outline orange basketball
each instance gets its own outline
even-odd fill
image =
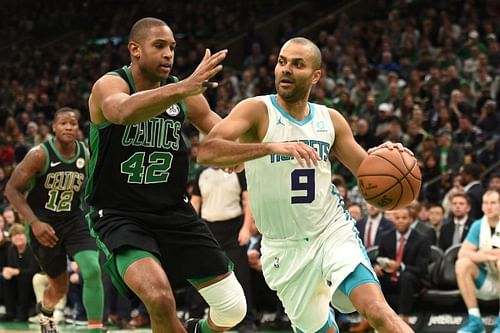
[[[391,210],[404,207],[418,197],[421,186],[421,172],[417,162],[416,158],[406,151],[402,152],[395,148],[391,150],[387,148],[383,148],[373,152],[364,159],[359,168],[358,173],[358,186],[364,198],[371,204],[383,210]]]

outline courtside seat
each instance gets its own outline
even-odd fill
[[[437,284],[438,274],[442,264],[444,253],[439,246],[431,245],[431,259],[428,265],[427,274],[426,278],[422,280],[425,289],[430,289]]]
[[[422,294],[421,300],[425,303],[449,305],[455,305],[461,302],[462,300],[457,284],[455,269],[455,263],[457,259],[461,244],[456,244],[447,249],[444,253],[440,265],[433,272],[432,281],[432,286],[426,292]]]

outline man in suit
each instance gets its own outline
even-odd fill
[[[388,219],[384,217],[383,212],[376,207],[368,203],[367,204],[367,215],[357,222],[356,225],[359,231],[359,236],[363,243],[367,249],[375,245],[379,245],[381,235],[385,232],[394,228],[393,223]]]
[[[481,210],[482,199],[485,189],[481,184],[479,180],[481,171],[479,165],[472,163],[463,165],[460,169],[461,181],[461,185],[464,186],[464,191],[470,198],[470,203],[471,207],[470,216],[473,220],[480,218],[483,214]]]
[[[442,228],[443,224],[445,221],[445,212],[444,207],[440,204],[432,204],[429,209],[429,223],[430,225],[434,230],[437,238],[436,242],[432,243],[432,245],[438,245],[438,242],[441,236]]]
[[[471,204],[469,196],[460,192],[453,195],[450,200],[451,202],[451,215],[442,226],[438,242],[438,246],[444,251],[451,246],[455,244],[462,243],[466,236],[473,221],[469,214],[471,210]]]
[[[385,295],[394,294],[399,295],[399,301],[397,307],[397,312],[406,322],[412,310],[414,297],[421,287],[421,280],[426,277],[427,269],[428,264],[431,258],[431,244],[430,239],[411,226],[414,222],[415,218],[411,209],[408,207],[393,211],[395,230],[384,234],[381,238],[379,246],[379,254],[374,269],[378,276]],[[378,258],[389,258],[388,262],[385,263]]]
[[[395,229],[387,232],[381,236],[379,246],[379,252],[374,269],[378,277],[385,296],[398,295],[398,303],[395,307],[399,315],[407,322],[413,308],[415,296],[422,287],[421,280],[426,277],[427,267],[431,257],[431,243],[429,238],[411,226],[415,220],[414,211],[409,206],[392,212]],[[363,332],[370,329],[370,325],[364,319],[361,323],[351,329],[350,332]]]

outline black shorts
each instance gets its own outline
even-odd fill
[[[43,271],[50,277],[55,278],[67,270],[67,255],[73,258],[76,253],[86,250],[97,250],[96,240],[91,236],[87,222],[82,214],[76,216],[64,221],[51,222],[49,223],[54,229],[59,239],[55,247],[51,248],[41,245],[33,234],[30,227],[29,242],[34,254],[38,261]]]
[[[108,264],[104,267],[109,273],[117,275],[108,265],[114,254],[121,250],[133,248],[147,251],[157,256],[166,272],[170,282],[174,288],[187,285],[186,279],[201,279],[221,275],[229,271],[231,262],[222,250],[207,226],[198,216],[190,204],[186,203],[172,209],[166,213],[160,214],[141,212],[130,212],[102,209],[90,214],[91,224],[98,237],[98,244],[108,259]]]

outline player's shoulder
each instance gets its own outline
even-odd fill
[[[30,159],[39,158],[45,158],[47,154],[47,144],[45,143],[41,143],[31,148],[26,155],[25,158],[32,158]]]
[[[243,100],[238,103],[231,112],[242,113],[249,113],[253,115],[255,115],[266,111],[267,109],[263,96],[257,96],[253,97],[250,97]]]
[[[263,107],[267,104],[265,104],[265,98],[266,100],[267,96],[253,96],[255,97],[250,97],[243,100],[238,103],[238,105],[256,106],[260,106]]]
[[[94,84],[92,89],[92,93],[94,93],[109,90],[113,90],[118,89],[124,92],[130,92],[128,84],[117,72],[111,71],[101,76]]]
[[[41,170],[45,164],[48,158],[48,154],[47,149],[43,143],[42,143],[31,148],[24,157],[20,164],[27,166],[34,169],[39,169]]]
[[[470,230],[479,231],[481,227],[481,225],[482,219],[478,219],[473,222],[472,223],[470,227]]]

